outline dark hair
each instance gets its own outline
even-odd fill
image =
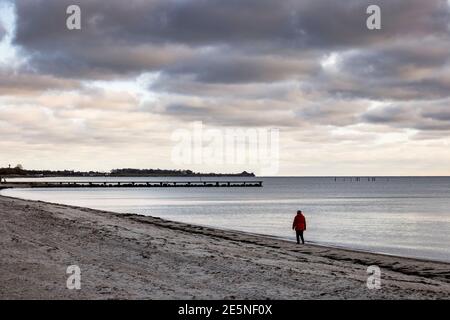
[[[297,213],[298,214],[302,213],[302,210],[298,210]]]

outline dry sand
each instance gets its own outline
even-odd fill
[[[133,215],[125,215],[76,207],[0,197],[0,299],[7,299],[336,299],[450,299],[450,264],[433,262],[317,246],[309,244],[302,246],[291,242],[237,232],[231,232],[167,221],[155,218]],[[78,265],[81,269],[81,290],[66,289],[66,268],[70,265]],[[368,289],[366,285],[368,265],[378,265],[381,269],[381,289]]]

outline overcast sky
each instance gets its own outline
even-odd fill
[[[110,0],[106,1],[44,0],[0,0],[0,166],[21,163],[26,168],[57,168],[107,170],[120,167],[157,168],[187,168],[200,171],[233,172],[245,170],[258,171],[253,165],[178,165],[170,159],[174,143],[171,139],[174,130],[190,127],[192,121],[202,121],[206,128],[278,128],[280,132],[280,154],[279,175],[450,175],[450,3],[446,0],[344,0]],[[82,30],[66,29],[66,7],[77,3],[82,9]],[[381,7],[382,30],[368,30],[366,9],[372,3]]]

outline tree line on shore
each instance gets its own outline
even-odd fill
[[[206,176],[230,176],[251,177],[255,177],[254,173],[250,173],[246,171],[239,173],[206,173],[194,172],[190,170],[153,169],[140,169],[130,168],[114,169],[109,172],[91,171],[60,170],[26,170],[20,165],[13,167],[9,166],[9,167],[0,168],[0,176],[7,177],[63,177],[68,177],[72,176],[76,177],[83,176],[172,176],[183,177]]]

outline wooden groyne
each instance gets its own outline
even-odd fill
[[[45,182],[42,181],[38,182],[8,182],[0,184],[0,189],[13,188],[174,188],[178,187],[191,188],[218,187],[263,187],[263,181],[119,181],[95,181],[97,182],[81,181],[74,182],[72,181],[53,181]]]

